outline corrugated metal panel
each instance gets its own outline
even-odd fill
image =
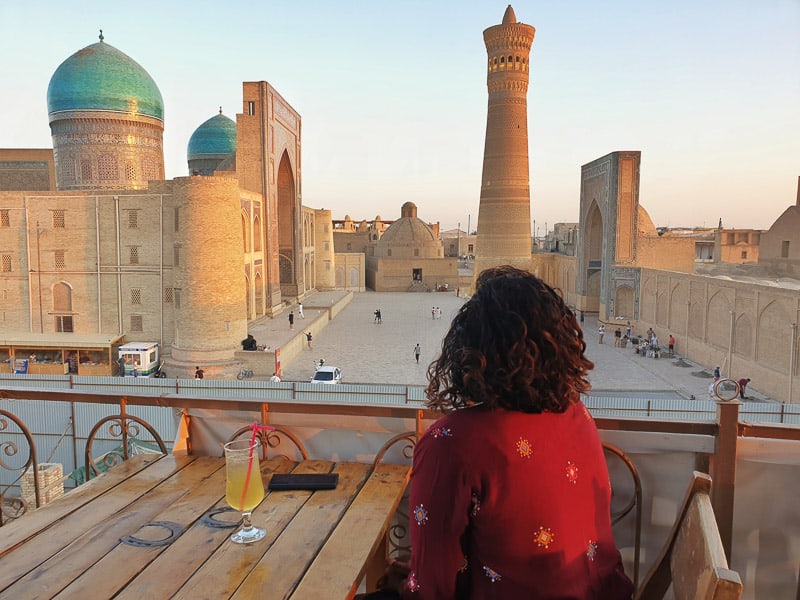
[[[59,401],[45,401],[11,400],[5,399],[0,401],[0,408],[10,412],[22,420],[31,432],[63,431],[71,415],[70,403]]]
[[[653,418],[662,420],[681,421],[716,421],[716,406],[714,402],[707,400],[688,400],[660,399],[629,397],[582,397],[583,402],[594,416],[612,418],[620,417],[637,418]]]

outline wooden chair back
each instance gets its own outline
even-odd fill
[[[729,569],[710,499],[711,479],[707,474],[695,471],[681,508],[665,545],[636,595],[637,599],[663,598],[671,584],[675,600],[739,600],[742,594],[742,583],[737,572]]]

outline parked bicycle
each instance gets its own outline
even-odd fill
[[[244,367],[242,367],[237,375],[237,379],[239,380],[248,379],[253,377],[253,371]]]

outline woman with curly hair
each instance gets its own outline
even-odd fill
[[[584,356],[586,345],[577,321],[558,293],[532,274],[506,265],[484,271],[477,280],[475,295],[461,307],[443,341],[441,355],[429,366],[428,404],[447,413],[421,437],[414,453],[410,498],[412,555],[402,592],[403,598],[436,599],[596,598],[606,600],[630,598],[634,588],[624,572],[612,533],[610,519],[610,483],[602,447],[593,419],[579,397],[591,388],[586,376],[594,364]]]

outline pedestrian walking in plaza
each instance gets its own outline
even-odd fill
[[[290,311],[289,316],[288,314],[289,329],[292,330],[294,329],[294,315],[293,311]]]
[[[313,340],[311,331],[309,331],[305,333],[307,340],[307,345],[310,350],[312,349],[312,340]]]
[[[196,366],[195,375],[194,374],[195,379],[203,379],[204,377],[204,370],[202,369],[198,366]]]
[[[416,344],[413,351],[417,363],[419,363],[419,360],[421,352],[420,345]]]
[[[119,376],[124,378],[125,374],[125,370],[126,362],[124,357],[120,357],[118,360],[119,366]]]
[[[378,324],[382,323],[382,319],[381,310],[377,308],[374,312],[374,323]]]
[[[674,348],[676,341],[673,335],[671,334],[670,333],[668,340],[668,347],[669,353],[671,357],[674,355]]]
[[[431,311],[432,320],[435,320],[436,318],[436,310],[434,306],[433,308],[432,306]]]
[[[737,381],[739,388],[739,395],[741,399],[747,399],[745,393],[747,385],[751,380],[748,378],[742,378]]]
[[[598,329],[598,342],[599,344],[603,344],[605,329],[604,325],[601,324]]]
[[[298,313],[300,317],[300,318],[304,319],[305,318],[304,313],[303,305],[304,304],[300,303],[298,305]]]
[[[720,377],[715,375],[712,381],[708,387],[708,395],[711,400],[716,400],[717,396],[715,391],[715,387],[717,383],[720,379]]]
[[[281,378],[278,376],[277,372],[273,372],[272,376],[270,377],[269,381],[275,383],[281,382]]]
[[[715,380],[720,379],[721,377],[721,373],[719,365],[718,367],[717,365],[714,369],[713,375]]]
[[[655,333],[652,327],[648,329],[647,334],[647,338],[648,342],[652,344],[652,339],[655,335]]]
[[[614,332],[614,336],[615,338],[614,343],[615,347],[620,347],[621,345],[622,333],[621,329],[618,326]]]
[[[631,336],[632,332],[632,329],[630,321],[628,321],[626,327],[626,335],[629,339],[633,336]]]

